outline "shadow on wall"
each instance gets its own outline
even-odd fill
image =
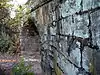
[[[37,27],[36,27],[34,19],[32,21],[32,18],[28,18],[27,22],[25,22],[25,26],[23,26],[23,31],[27,32],[29,36],[34,36],[39,35],[39,33]]]

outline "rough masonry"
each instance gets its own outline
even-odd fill
[[[41,40],[41,62],[42,60],[41,64],[45,75],[99,75],[100,73],[100,66],[99,62],[100,52],[100,13],[100,0],[35,0],[32,6],[32,11],[31,9],[32,14],[32,18],[33,16],[37,22],[36,21],[36,25],[39,31],[39,33]]]

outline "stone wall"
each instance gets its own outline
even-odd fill
[[[45,74],[46,75],[92,75],[99,75],[100,73],[99,65],[99,61],[98,59],[100,54],[99,50],[100,46],[100,21],[99,23],[100,17],[100,0],[44,0],[46,1],[42,0],[40,1],[36,0],[37,5],[34,5],[34,2],[33,4],[34,6],[32,10],[32,16],[36,18],[35,19],[37,22],[36,26],[37,26],[40,33],[41,41],[41,51],[42,59],[41,57],[42,62],[41,62],[43,70],[44,70]]]

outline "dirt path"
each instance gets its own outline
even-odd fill
[[[33,51],[35,52],[27,51],[22,51],[23,53],[22,54],[24,58],[25,62],[25,64],[31,64],[32,66],[32,67],[31,71],[35,73],[35,75],[42,75],[42,70],[40,64],[41,60],[40,59],[40,55],[39,51]],[[8,54],[0,54],[0,71],[0,75],[2,75],[2,72],[1,71],[3,71],[7,74],[5,75],[11,75],[10,72],[11,74],[11,70],[13,67],[14,66],[19,62],[20,58],[21,57],[14,55],[16,56],[12,56]],[[17,61],[14,61],[15,60]]]
[[[31,64],[32,66],[32,70],[35,74],[36,75],[42,75],[42,70],[40,65],[41,59],[39,48],[39,43],[38,36],[31,37],[23,36],[22,43],[23,50],[21,51],[21,55],[24,57],[26,64]]]
[[[10,74],[11,72],[12,67],[16,65],[18,63],[19,59],[20,58],[16,55],[13,56],[9,54],[1,54],[0,52],[0,69],[6,73],[6,75],[12,75]],[[1,75],[1,71],[0,70],[0,75]]]
[[[42,72],[41,65],[40,67],[41,59],[39,48],[39,45],[38,36],[34,36],[36,37],[23,37],[22,42],[21,48],[22,46],[23,48],[23,50],[21,50],[21,56],[23,56],[25,63],[26,64],[31,64],[32,66],[32,67],[31,71],[35,73],[35,75],[43,75]],[[17,64],[20,59],[20,57],[18,55],[12,56],[8,54],[0,54],[0,61],[1,59],[6,60],[18,60],[15,62],[0,62],[0,66],[5,72],[6,70],[7,75],[11,75],[8,73],[10,73],[13,66]]]

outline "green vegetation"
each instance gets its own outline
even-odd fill
[[[25,23],[28,19],[30,16],[30,11],[28,3],[26,4],[21,5],[17,5],[16,8],[14,4],[10,4],[9,2],[14,0],[0,0],[0,52],[3,53],[12,53],[10,54],[16,53],[16,52],[20,47],[19,48],[20,44],[19,39],[19,34],[21,30],[20,29],[22,25],[25,25]],[[24,61],[22,58],[21,60],[18,64],[13,67],[12,71],[12,75],[34,75],[34,73],[30,72],[31,66],[29,65],[26,66]],[[14,17],[12,18],[10,15],[13,10],[15,13],[16,13]]]
[[[0,37],[0,52],[4,53],[8,51],[10,51],[10,49],[12,49],[10,45],[12,44],[12,42],[9,36],[9,35],[2,33],[2,35]]]
[[[5,53],[5,52],[12,53],[16,53],[18,47],[19,41],[18,43],[19,39],[20,26],[21,28],[22,24],[25,25],[24,23],[25,23],[30,15],[29,12],[30,14],[30,8],[29,10],[28,4],[25,4],[16,6],[16,8],[14,8],[14,4],[10,4],[9,2],[13,0],[0,0],[0,52]],[[15,14],[16,12],[15,17],[12,18],[11,19],[10,14],[14,9],[15,11],[14,10]]]
[[[20,61],[18,64],[13,67],[12,71],[12,75],[34,75],[33,71],[32,73],[31,71],[30,73],[31,65],[25,65],[24,59],[22,57]]]
[[[4,25],[0,24],[0,52],[3,53],[10,52],[8,53],[13,53],[16,49],[16,48],[15,44],[13,40],[15,39],[14,36],[14,34],[12,39],[12,33],[11,35],[12,30],[11,32],[10,29],[5,26],[7,25]]]

